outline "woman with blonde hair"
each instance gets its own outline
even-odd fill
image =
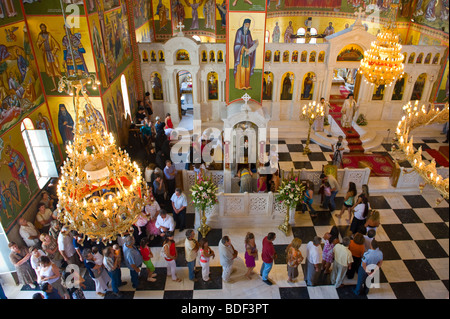
[[[371,210],[368,215],[365,225],[367,231],[369,231],[371,229],[376,230],[380,225],[380,214],[378,210]]]
[[[255,261],[258,259],[258,252],[255,241],[255,237],[253,233],[248,232],[246,235],[245,240],[245,262],[247,269],[247,273],[244,275],[249,279],[251,279],[251,276],[252,272],[256,265]]]
[[[286,253],[288,278],[287,282],[294,283],[299,274],[298,269],[298,267],[304,259],[300,251],[300,247],[302,244],[302,240],[299,238],[294,238],[291,243],[290,243],[286,249]]]

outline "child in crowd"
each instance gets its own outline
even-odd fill
[[[199,243],[200,249],[200,263],[202,267],[202,279],[205,281],[210,281],[210,257],[214,258],[215,254],[213,250],[209,247],[208,242],[205,238],[202,238]]]
[[[140,241],[140,245],[139,250],[143,258],[143,262],[145,265],[147,269],[147,281],[154,282],[157,280],[153,277],[156,277],[155,268],[151,260],[152,257],[153,259],[153,255],[149,246],[148,247],[149,240],[145,237]]]

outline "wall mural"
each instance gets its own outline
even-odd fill
[[[20,120],[28,113],[44,102],[44,97],[40,84],[37,69],[30,45],[30,40],[27,29],[24,22],[17,22],[0,28],[0,100],[1,104],[0,115],[0,135]]]
[[[228,93],[227,98],[228,103],[241,98],[246,92],[254,100],[261,104],[262,95],[264,52],[265,12],[229,12],[230,22],[228,29],[228,53],[227,55],[228,59],[227,66],[229,73],[227,84],[227,89]]]
[[[38,190],[38,186],[27,153],[22,136],[20,125],[16,125],[13,129],[0,138],[0,197],[1,201],[0,212],[0,221],[5,229],[9,227],[17,217],[21,211],[26,205],[34,193]]]

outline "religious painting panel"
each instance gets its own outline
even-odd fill
[[[316,76],[313,72],[308,72],[304,77],[303,82],[301,99],[304,100],[311,100],[313,99],[314,87],[314,83]]]
[[[402,100],[403,98],[406,80],[408,79],[408,74],[404,73],[402,77],[395,82],[392,96],[392,100]]]
[[[414,85],[412,94],[410,100],[421,100],[423,91],[427,77],[427,74],[425,73],[421,73],[423,74],[420,74],[416,81]]]
[[[423,53],[420,53],[417,58],[416,61],[417,64],[421,64],[423,59]]]
[[[440,55],[438,52],[434,57],[432,63],[433,64],[437,64],[439,63]]]
[[[176,52],[176,61],[181,62],[183,62],[190,61],[189,54],[189,52],[183,49],[181,49]]]
[[[155,35],[161,34],[168,35],[172,35],[171,9],[171,5],[170,0],[156,0],[151,2],[153,6],[152,10],[155,29]]]
[[[429,52],[425,58],[424,63],[425,64],[430,64],[431,60],[431,58],[432,54],[430,53]]]
[[[74,131],[76,123],[76,108],[73,97],[65,96],[47,96],[48,106],[49,104],[50,114],[56,131],[53,137],[55,142],[59,145],[64,154],[65,151],[65,145],[70,142],[73,142],[74,136]],[[105,125],[102,103],[100,97],[90,97],[89,98],[93,105],[97,113],[100,120]],[[80,108],[79,112],[83,111],[86,104],[82,96],[80,99]]]
[[[0,176],[2,176],[0,183],[0,198],[1,202],[0,211],[0,221],[5,229],[8,229],[26,206],[31,198],[39,189],[33,170],[23,139],[21,132],[21,125],[16,125],[15,127],[0,137]]]
[[[414,63],[415,55],[414,51],[413,53],[411,53],[408,59],[408,64],[410,64]]]
[[[358,45],[354,44],[351,44],[347,45],[342,49],[341,50],[337,57],[337,61],[340,62],[347,61],[345,62],[350,62],[359,61],[363,58],[363,54],[364,50]]]
[[[44,102],[44,97],[36,64],[36,60],[33,54],[28,30],[24,22],[12,23],[0,28],[0,135],[11,127]]]
[[[20,0],[3,0],[1,1],[0,2],[0,24],[3,25],[7,25],[23,20],[23,15],[21,7]]]
[[[318,61],[319,63],[323,63],[325,59],[325,53],[324,51],[320,51],[318,57]]]
[[[165,62],[165,55],[163,51],[161,50],[158,51],[158,56],[159,62],[163,62],[161,63]]]
[[[106,57],[108,69],[109,79],[110,82],[114,81],[128,66],[131,63],[132,59],[131,43],[126,12],[120,8],[105,12],[104,13],[104,29],[102,32],[105,48]],[[102,29],[102,24],[99,25]]]
[[[58,83],[61,77],[68,76],[76,74],[85,76],[91,74],[96,74],[96,70],[94,62],[94,58],[91,45],[87,18],[79,17],[79,27],[70,28],[68,24],[65,24],[62,16],[28,16],[27,20],[31,37],[45,92],[49,95],[67,95],[67,92],[58,92]],[[98,95],[98,91],[90,90],[88,93]]]
[[[101,83],[100,87],[102,92],[108,88],[109,84],[109,79],[106,55],[104,38],[102,34],[102,30],[100,22],[98,15],[90,15],[89,18],[89,23],[91,34],[93,52],[95,57],[95,61],[97,70],[97,78]]]
[[[209,56],[210,63],[211,62],[215,62],[215,51],[210,51]]]
[[[266,11],[266,0],[254,0],[250,1],[242,0],[229,0],[229,8],[230,12],[233,11]]]
[[[141,61],[145,63],[149,61],[148,54],[146,50],[143,50],[142,53]]]
[[[201,62],[203,63],[207,63],[208,61],[207,54],[205,50],[204,49],[201,53]]]
[[[291,61],[293,63],[297,63],[298,61],[298,51],[294,50],[296,51],[293,51]]]
[[[163,100],[163,94],[162,79],[161,75],[157,72],[153,72],[151,75],[151,82],[152,94],[153,100]]]
[[[218,74],[215,72],[210,72],[207,77],[208,89],[208,100],[218,100]]]
[[[274,61],[272,62],[280,62],[280,51],[278,50],[276,50],[274,54]]]
[[[215,0],[216,2],[215,6],[216,8],[216,17],[215,15],[216,23],[216,34],[219,35],[225,35],[226,33],[226,17],[228,9],[228,5],[227,0]]]
[[[264,57],[265,12],[229,12],[229,19],[227,43],[228,56],[227,66],[229,73],[227,84],[227,102],[230,103],[241,98],[246,93],[256,102],[261,103]]]
[[[272,100],[273,86],[273,81],[274,77],[272,72],[266,71],[264,72],[263,87],[263,100]]]
[[[280,100],[292,100],[294,84],[294,80],[295,78],[294,73],[290,72],[286,72],[282,77],[281,84],[281,91]]]
[[[284,51],[283,54],[283,63],[288,63],[289,61],[290,52],[288,51]]]
[[[316,62],[316,52],[314,51],[313,50],[310,54],[309,62],[314,63]]]
[[[151,50],[150,55],[150,61],[153,62],[157,62],[156,55],[155,51],[153,50]]]
[[[301,64],[302,63],[306,63],[307,61],[307,51],[302,51],[300,59]]]
[[[61,3],[65,12],[67,16],[72,15],[85,15],[84,6],[84,0],[43,0],[23,0],[24,7],[26,15],[55,15],[62,16],[62,12]],[[94,0],[87,0],[86,3],[89,11],[92,7],[93,4],[95,8]],[[96,10],[94,8],[92,11]]]
[[[383,100],[384,96],[385,89],[385,85],[378,85],[380,86],[375,86],[373,92],[372,96],[372,100],[376,101],[377,100]]]
[[[402,3],[405,2],[405,5],[410,7],[409,14],[410,14],[410,18],[414,18],[414,22],[418,24],[427,26],[448,33],[449,31],[449,26],[448,22],[449,16],[449,0],[438,1],[440,0],[418,1],[410,1],[402,0]]]
[[[217,56],[217,62],[222,63],[223,63],[224,60],[223,53],[221,50],[219,50]]]

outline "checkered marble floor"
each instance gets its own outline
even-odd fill
[[[308,169],[321,170],[324,165],[331,164],[331,155],[333,154],[330,149],[318,145],[311,141],[309,146],[311,153],[307,155],[303,155],[304,148],[306,144],[306,140],[290,140],[289,139],[279,141],[278,145],[279,159],[279,164],[281,169],[286,171],[304,169]],[[414,137],[414,150],[417,151],[419,147],[422,147],[422,157],[426,165],[434,158],[429,153],[425,151],[428,148],[437,150],[442,146],[448,146],[448,143],[443,143],[445,136],[443,135],[439,138],[429,139],[423,138],[423,139]],[[378,147],[367,152],[366,153],[382,154],[390,156],[387,152],[390,152],[392,144],[388,143],[384,143]],[[411,167],[409,163],[406,161],[399,164],[403,167]],[[437,162],[436,167],[440,166]]]
[[[234,228],[212,229],[207,236],[210,246],[216,252],[217,258],[211,260],[211,281],[206,283],[201,280],[201,271],[197,274],[198,282],[190,281],[184,257],[184,232],[175,231],[175,239],[178,253],[177,266],[177,276],[183,280],[179,283],[174,282],[168,277],[165,262],[160,256],[161,242],[158,238],[152,242],[153,261],[157,272],[156,282],[146,282],[146,270],[141,272],[139,289],[132,289],[129,270],[122,266],[122,279],[128,283],[120,288],[125,299],[234,299],[341,299],[358,298],[381,299],[422,299],[449,298],[449,204],[445,199],[438,206],[436,202],[437,194],[433,190],[422,194],[414,193],[404,194],[396,193],[372,194],[370,201],[371,206],[381,212],[381,225],[377,232],[376,238],[384,255],[380,276],[381,283],[380,288],[373,288],[367,296],[356,297],[351,292],[356,283],[356,278],[351,280],[345,279],[343,288],[336,288],[330,284],[329,278],[323,277],[320,285],[313,287],[307,287],[304,281],[304,264],[300,269],[297,283],[288,283],[285,256],[285,249],[295,236],[303,240],[301,251],[305,257],[306,244],[316,235],[321,236],[335,225],[339,228],[340,238],[349,234],[349,224],[345,215],[340,219],[326,211],[320,211],[317,218],[311,218],[308,213],[296,212],[296,225],[288,236],[278,230],[276,225],[270,228]],[[274,243],[278,257],[269,276],[275,284],[271,286],[264,284],[258,274],[261,264],[261,258],[257,262],[252,280],[244,278],[246,270],[244,262],[244,238],[248,230],[255,234],[257,246],[261,252],[262,239],[270,232],[275,232],[277,236]],[[231,276],[233,283],[223,283],[221,276],[222,269],[219,262],[218,247],[219,239],[227,234],[240,254],[234,263],[235,271]],[[38,290],[32,290],[28,286],[16,288],[4,285],[7,296],[13,299],[28,299]],[[89,299],[99,299],[103,297],[96,295],[93,281],[85,274],[86,283],[85,296]],[[187,226],[192,228],[194,223],[194,214],[187,214]],[[337,207],[341,207],[344,198],[337,197]],[[320,210],[317,197],[313,207]],[[105,298],[109,299],[114,298],[109,291]],[[197,270],[201,270],[197,259]]]

